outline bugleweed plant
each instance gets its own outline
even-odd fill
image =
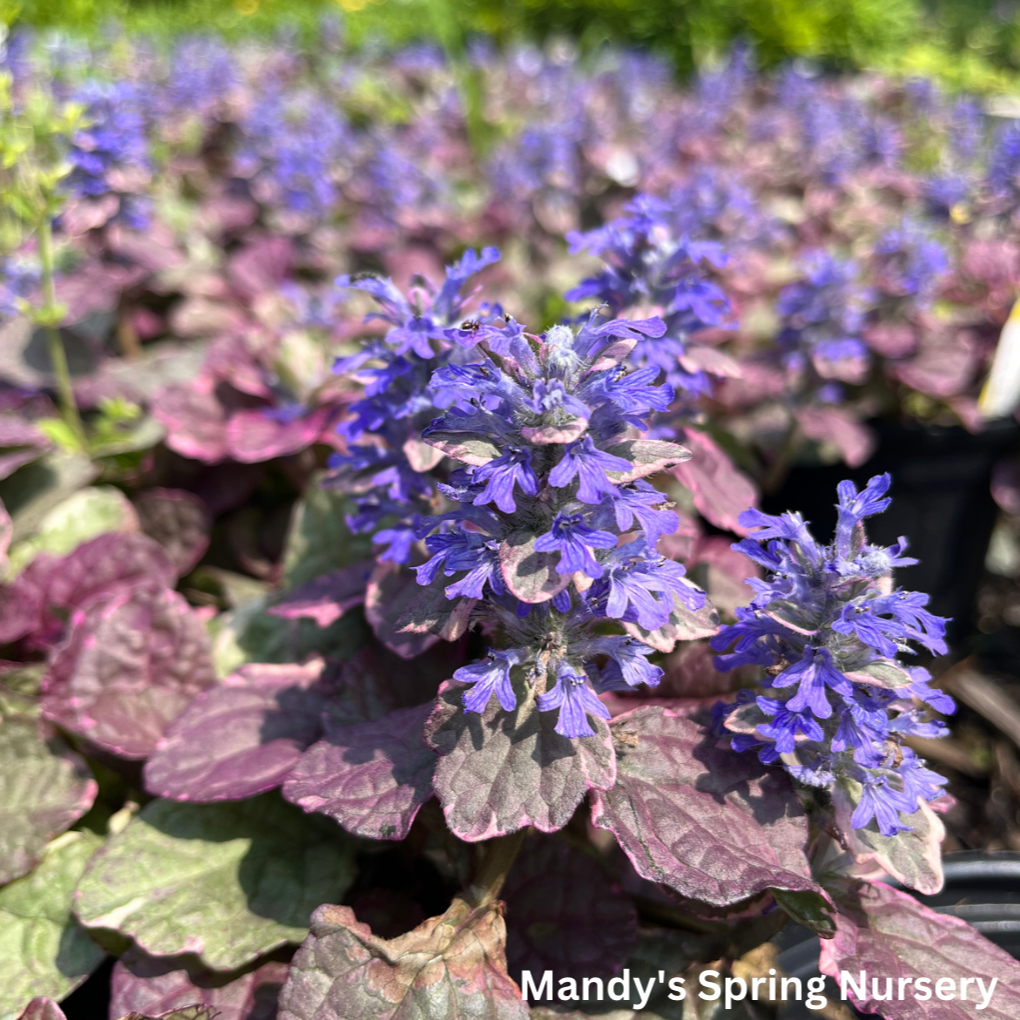
[[[861,418],[882,411],[974,425],[975,396],[1020,279],[1013,239],[1020,148],[1007,128],[993,142],[972,106],[914,84],[755,74],[747,54],[681,91],[648,55],[609,53],[589,71],[561,50],[458,48],[456,68],[435,48],[354,52],[325,28],[316,53],[188,38],[173,48],[14,38],[3,55],[0,167],[4,175],[0,347],[0,1020],[76,1020],[74,990],[109,982],[109,1016],[174,1020],[572,1020],[618,1010],[649,1020],[760,1020],[808,989],[784,978],[774,938],[793,920],[821,937],[821,972],[852,975],[852,1002],[891,1020],[1020,1017],[1018,965],[970,926],[919,903],[941,888],[943,819],[958,833],[967,815],[926,753],[947,732],[954,702],[936,688],[946,624],[899,582],[907,540],[876,546],[865,531],[897,491],[888,475],[837,487],[835,538],[825,546],[796,512],[764,514],[758,494],[804,452],[862,462],[872,441]],[[954,999],[932,995],[932,979],[953,982]]]

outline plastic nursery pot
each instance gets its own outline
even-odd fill
[[[909,539],[909,553],[920,560],[918,565],[897,570],[896,583],[905,589],[929,593],[932,612],[954,619],[948,630],[949,640],[956,645],[972,633],[977,592],[997,509],[991,494],[991,476],[994,465],[1003,456],[1020,447],[1020,427],[1013,419],[990,422],[981,433],[971,434],[961,427],[923,426],[881,419],[869,423],[879,438],[875,454],[857,469],[839,465],[793,467],[779,490],[763,498],[763,509],[770,513],[797,510],[812,523],[815,536],[829,542],[835,525],[833,495],[837,481],[848,477],[860,487],[873,475],[889,471],[893,479],[891,508],[865,523],[870,542],[889,546],[903,535]]]
[[[932,896],[914,895],[921,902],[940,913],[952,914],[968,922],[983,935],[1020,960],[1020,852],[967,851],[948,855],[944,860],[945,886],[939,894]],[[778,966],[786,974],[800,978],[802,982],[818,974],[819,938],[800,925],[789,925],[774,941],[779,949]],[[776,1020],[811,1020],[816,1016],[801,1003],[790,1002],[779,1010]],[[839,1000],[838,989],[830,979],[825,993],[831,1002]],[[875,1016],[860,1013],[845,1003],[853,1016]]]

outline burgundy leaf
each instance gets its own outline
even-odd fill
[[[145,767],[146,789],[159,796],[201,802],[244,799],[278,787],[309,746],[322,734],[321,718],[329,700],[330,686],[320,681],[322,660],[315,660],[303,666],[254,664],[244,666],[218,684],[198,694],[168,728]]]
[[[451,829],[463,840],[475,841],[509,833],[530,825],[548,833],[564,827],[588,789],[606,790],[612,787],[617,772],[609,728],[601,719],[592,719],[597,735],[571,740],[555,732],[556,712],[538,712],[531,687],[517,691],[518,703],[514,711],[507,714],[493,697],[483,714],[464,711],[461,695],[466,685],[451,683],[441,689],[437,706],[425,728],[425,739],[440,756],[433,784]]]
[[[659,440],[628,440],[611,447],[609,452],[632,463],[632,469],[627,472],[608,472],[610,478],[617,484],[624,484],[662,471],[690,460],[692,455],[690,450],[680,444]]]
[[[274,293],[288,276],[294,261],[293,242],[284,237],[269,236],[258,238],[250,242],[239,252],[231,257],[227,269],[227,274],[234,289],[244,301],[252,301],[267,293]]]
[[[516,860],[501,894],[506,903],[508,969],[516,977],[524,968],[536,975],[551,969],[557,977],[609,977],[618,972],[637,942],[637,914],[631,897],[612,881],[605,868],[595,859],[571,849],[562,840],[552,837],[528,838]]]
[[[205,373],[187,385],[171,385],[158,392],[153,400],[151,409],[154,416],[167,430],[166,445],[182,456],[210,464],[217,463],[227,458],[229,449],[226,431],[227,413],[216,394],[216,379]]]
[[[32,716],[9,713],[5,712],[0,719],[0,886],[28,873],[40,860],[50,840],[67,829],[93,805],[98,787],[84,761],[70,750],[63,740],[49,732],[50,727]]]
[[[380,641],[402,658],[409,659],[417,657],[441,639],[439,635],[431,633],[412,633],[403,630],[402,617],[415,600],[423,596],[423,588],[417,584],[416,576],[412,571],[391,562],[384,561],[378,564],[368,583],[365,602],[365,616]]]
[[[705,433],[689,428],[683,433],[684,441],[692,450],[691,459],[673,468],[672,473],[692,494],[694,503],[699,512],[714,525],[742,535],[748,532],[736,521],[740,513],[757,504],[758,494],[750,480],[735,468],[731,460],[719,446]]]
[[[806,818],[787,776],[778,770],[766,770],[755,757],[717,747],[693,721],[655,707],[644,707],[618,717],[611,726],[617,749],[617,779],[613,789],[592,793],[592,816],[596,826],[613,831],[641,877],[670,886],[683,896],[718,906],[734,904],[773,888],[816,891],[805,853],[808,831]]]
[[[226,444],[229,455],[240,463],[256,463],[295,453],[319,441],[324,433],[332,427],[341,410],[333,405],[324,405],[313,409],[289,421],[282,421],[271,415],[272,408],[258,408],[236,411],[226,423]]]
[[[216,681],[208,638],[203,624],[179,594],[156,585],[119,590],[74,613],[68,638],[53,656],[44,686],[43,714],[111,752],[130,758],[144,758],[152,751],[164,730],[196,694]]]
[[[269,614],[288,619],[301,618],[311,618],[319,627],[328,627],[350,609],[365,602],[367,583],[374,566],[373,561],[363,561],[330,572],[297,587],[287,593],[281,601],[267,610]]]
[[[72,610],[83,607],[93,599],[136,584],[172,585],[176,579],[176,569],[164,550],[149,537],[140,533],[106,533],[80,545],[64,558],[44,552],[35,557],[12,585],[0,589],[0,641],[9,642],[31,633],[38,644],[57,640],[64,629],[61,617],[52,610]]]
[[[856,467],[867,461],[875,447],[875,437],[871,430],[862,424],[847,410],[835,407],[805,407],[796,411],[796,418],[801,430],[806,437],[817,442],[832,444],[848,466]]]
[[[696,565],[705,564],[706,579],[705,588],[713,605],[718,609],[733,616],[734,608],[746,606],[755,595],[754,590],[745,583],[745,579],[760,576],[760,569],[743,553],[733,549],[731,540],[720,536],[710,536],[699,539],[691,558]]]
[[[569,585],[572,575],[559,573],[556,566],[560,558],[558,553],[536,552],[535,547],[536,536],[533,531],[523,530],[511,533],[501,544],[499,554],[502,575],[511,593],[523,602],[534,604],[548,601]]]
[[[397,655],[381,646],[370,645],[360,649],[348,660],[340,664],[334,699],[329,708],[329,718],[332,724],[339,727],[377,720],[397,709],[413,707],[435,696],[440,684],[463,663],[463,654],[457,646],[441,645],[434,652],[411,667]]]
[[[108,312],[114,309],[120,299],[121,294],[147,275],[143,268],[112,264],[89,260],[68,275],[58,275],[56,281],[56,300],[67,309],[63,324],[75,324],[98,312]]]
[[[190,492],[170,489],[153,489],[145,492],[138,498],[135,505],[140,519],[143,532],[153,538],[168,555],[180,577],[190,572],[201,559],[209,545],[209,513],[203,501]]]
[[[402,611],[395,624],[397,634],[435,634],[447,641],[455,641],[466,632],[476,600],[467,598],[449,599],[438,585],[419,586],[401,606]]]
[[[304,809],[328,815],[353,834],[373,839],[405,839],[419,809],[432,795],[432,778],[436,761],[435,753],[423,742],[422,729],[434,707],[429,704],[398,710],[378,720],[347,727],[327,726],[326,736],[307,751],[293,770],[283,786],[284,797]]]
[[[327,1017],[342,1017],[346,1020],[450,1020],[455,1017],[476,1020],[527,1020],[530,1012],[505,970],[505,927],[499,910],[491,905],[474,908],[458,898],[442,916],[429,918],[414,930],[389,941],[378,937],[346,907],[324,905],[313,914],[310,933],[295,957],[281,996],[279,1020],[322,1020]]]
[[[133,947],[115,964],[112,977],[110,1016],[119,1016],[132,1011],[151,1015],[194,1004],[212,1007],[217,1013],[216,1020],[275,1020],[280,991],[286,979],[289,964],[269,961],[253,971],[240,976],[224,975],[193,964],[189,967],[179,958],[154,958]]]
[[[852,984],[846,986],[850,999],[866,1013],[879,1013],[888,1020],[1013,1020],[1020,1015],[1020,963],[960,919],[928,909],[909,895],[882,884],[848,883],[838,890],[835,938],[821,943],[820,970],[839,982],[842,974],[849,974]],[[941,999],[937,993],[939,979],[950,982],[955,990],[954,999]],[[928,1000],[915,998],[919,978],[927,982]],[[959,1001],[961,980],[969,979],[966,1001]],[[986,992],[996,983],[983,1010],[980,980]],[[886,994],[886,981],[891,982],[891,995]],[[866,977],[866,988],[861,988],[862,971]]]

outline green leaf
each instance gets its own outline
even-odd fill
[[[294,587],[334,570],[371,557],[373,552],[369,536],[353,535],[345,523],[345,517],[352,509],[348,495],[322,488],[321,477],[315,477],[310,481],[308,490],[296,506],[286,544],[283,562],[285,588]]]
[[[97,855],[78,887],[77,913],[86,927],[115,929],[152,955],[198,954],[210,968],[233,970],[286,943],[298,943],[306,936],[311,912],[321,904],[341,899],[354,877],[353,843],[336,825],[324,819],[306,816],[273,793],[245,801],[202,805],[158,800],[151,803]]]
[[[779,906],[789,915],[792,920],[810,929],[823,938],[830,939],[834,937],[836,929],[832,906],[822,894],[811,891],[797,891],[773,889],[772,894]]]
[[[88,485],[98,475],[98,469],[85,457],[54,450],[20,469],[0,484],[0,496],[13,521],[13,539],[16,543],[35,533],[49,512],[78,490]]]
[[[287,663],[300,662],[312,655],[321,655],[344,660],[348,659],[366,642],[370,633],[361,612],[346,613],[327,627],[320,627],[311,619],[287,619],[268,614],[269,598],[258,598],[246,602],[216,618],[210,626],[214,664],[218,675],[227,676],[245,663]]]
[[[80,758],[70,752],[63,740],[57,737],[47,739],[37,718],[5,712],[0,721],[0,884],[7,883],[29,872],[41,857],[49,840],[66,829],[89,809],[97,794],[97,784]]]
[[[0,1020],[12,1020],[35,995],[59,1000],[80,984],[99,964],[105,955],[72,916],[71,909],[73,891],[89,859],[101,843],[99,838],[89,833],[70,831],[51,843],[40,865],[29,875],[0,888]]]
[[[64,557],[81,544],[107,532],[139,530],[138,518],[132,505],[120,490],[110,486],[85,488],[75,493],[48,512],[40,521],[37,532],[30,538],[17,544],[10,552],[12,573],[16,574],[23,570],[41,551]]]

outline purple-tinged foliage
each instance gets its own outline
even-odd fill
[[[481,1020],[526,1020],[530,1013],[515,984],[506,973],[505,947],[506,933],[501,911],[496,904],[473,907],[457,898],[443,915],[429,918],[412,931],[391,940],[379,938],[345,906],[322,905],[311,917],[311,932],[296,955],[280,998],[279,1020],[308,1020],[318,1014],[343,1016],[348,1020],[374,1020],[382,1016],[447,1016],[453,1003],[462,1014]]]
[[[808,823],[791,783],[782,774],[720,747],[692,721],[654,707],[643,707],[616,718],[610,728],[617,743],[617,777],[611,789],[592,793],[592,817],[596,826],[613,831],[640,876],[666,885],[688,898],[720,906],[740,902],[772,888],[799,891],[815,891],[807,859]]]
[[[923,905],[908,894],[881,883],[844,882],[836,891],[836,937],[822,943],[819,965],[822,973],[836,979],[843,973],[849,974],[854,984],[846,986],[851,1001],[866,1014],[879,1013],[890,1020],[969,1020],[977,1015],[992,1020],[1011,1020],[1020,1008],[1020,964],[1003,949],[995,945],[960,918],[935,911]],[[947,1000],[943,995],[931,996],[932,987],[964,989],[965,998]],[[917,996],[924,990],[919,979],[928,981],[928,997]],[[940,979],[951,982],[950,986],[935,984]],[[905,988],[905,995],[894,994],[896,988]],[[990,993],[986,1000],[979,987]]]
[[[111,1017],[132,1013],[157,1014],[199,1003],[215,1011],[216,1020],[271,1020],[275,1017],[279,993],[287,976],[288,964],[280,962],[268,962],[243,975],[224,982],[222,975],[184,959],[150,957],[133,946],[114,966],[111,984]]]
[[[748,581],[758,593],[747,608],[737,610],[737,623],[724,626],[712,641],[720,669],[750,664],[766,667],[765,693],[721,710],[736,750],[757,749],[763,762],[780,762],[800,783],[833,791],[853,807],[848,827],[891,837],[914,828],[907,819],[943,794],[944,779],[929,770],[901,740],[906,736],[941,736],[946,730],[917,706],[924,704],[942,712],[953,710],[952,700],[927,685],[931,675],[922,667],[904,667],[896,659],[916,642],[935,654],[945,653],[945,621],[926,610],[927,596],[892,588],[892,570],[917,561],[904,556],[905,538],[889,548],[866,544],[863,520],[888,508],[889,475],[874,476],[860,493],[848,480],[839,484],[835,542],[820,547],[799,514],[768,515],[749,510],[742,522],[758,530],[735,546],[766,570],[765,579]]]
[[[586,977],[612,977],[634,947],[638,935],[637,916],[632,899],[607,875],[600,862],[570,847],[558,838],[532,837],[526,841],[501,893],[507,905],[507,961],[510,974],[517,979],[523,969],[538,975],[548,969],[557,975],[581,980]]]

